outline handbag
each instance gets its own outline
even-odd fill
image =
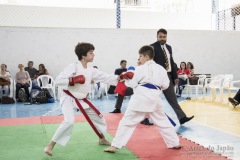
[[[194,77],[190,77],[189,80],[189,84],[192,85],[197,85],[198,83],[199,77],[193,76]]]
[[[0,86],[10,85],[11,83],[11,82],[3,78],[0,78]]]
[[[26,102],[28,99],[28,97],[23,88],[22,87],[19,91],[18,95],[19,101],[24,102]]]
[[[2,98],[2,104],[10,104],[15,103],[15,101],[12,97],[4,96]]]
[[[36,96],[34,100],[33,98],[34,102],[35,103],[40,103],[38,104],[47,103],[53,103],[54,101],[53,97],[51,95],[47,89],[43,88],[43,90],[42,88]]]

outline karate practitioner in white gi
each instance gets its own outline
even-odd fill
[[[168,148],[172,148],[176,149],[181,148],[178,137],[172,125],[165,114],[163,108],[161,98],[160,99],[161,90],[167,89],[169,85],[169,81],[166,70],[161,66],[157,64],[153,61],[154,53],[152,46],[143,46],[139,51],[139,60],[141,64],[140,66],[136,67],[133,78],[131,79],[132,75],[127,72],[119,76],[122,79],[126,79],[125,84],[134,89],[134,93],[129,101],[127,109],[124,115],[119,124],[116,135],[112,142],[111,146],[103,151],[108,152],[114,153],[117,148],[120,149],[127,144],[132,134],[139,122],[143,120],[146,116],[151,118],[158,128],[160,133],[162,136],[164,141]]]
[[[99,116],[88,104],[84,101],[90,89],[91,85],[91,80],[94,80],[96,82],[103,82],[107,84],[116,85],[119,79],[118,75],[109,74],[109,75],[95,68],[87,66],[87,62],[92,62],[95,55],[93,54],[94,48],[93,44],[87,43],[78,43],[75,48],[75,52],[77,56],[79,61],[71,64],[66,67],[59,75],[56,80],[56,85],[63,86],[67,86],[67,92],[73,95],[76,98],[70,97],[67,93],[63,92],[60,99],[60,104],[64,118],[63,122],[60,125],[51,140],[49,144],[45,147],[44,151],[47,155],[52,156],[52,151],[56,142],[64,147],[69,140],[73,129],[74,121],[74,110],[79,107],[75,104],[79,101],[83,109],[89,117],[93,124],[97,131],[99,137],[99,144],[108,145],[112,144],[104,138],[104,134],[106,133],[107,129],[106,123],[104,117]]]

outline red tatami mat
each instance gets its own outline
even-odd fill
[[[167,149],[165,144],[160,134],[155,126],[148,126],[140,124],[139,124],[133,134],[131,138],[126,147],[131,150],[134,154],[142,160],[204,160],[208,159],[215,160],[226,160],[227,158],[217,154],[206,148],[188,140],[184,138],[180,137],[180,142],[183,146],[183,148],[178,150],[172,149]],[[121,114],[109,114],[105,116],[108,126],[108,132],[114,136],[116,132],[118,124],[123,115]],[[117,150],[116,154],[120,151],[118,150]]]
[[[44,116],[40,117],[34,117],[18,118],[2,119],[0,119],[0,126],[9,126],[20,125],[35,124],[39,124],[43,123],[46,124],[61,123],[59,122],[63,121],[63,116]],[[82,116],[75,116],[75,122],[81,122],[86,121],[84,117]]]
[[[208,159],[215,160],[226,160],[227,158],[217,154],[206,148],[188,140],[184,138],[180,137],[180,141],[184,148],[177,150],[171,149],[167,149],[166,146],[157,129],[155,126],[147,126],[139,124],[133,134],[131,138],[126,147],[134,153],[139,159],[144,160],[204,160]],[[36,117],[22,118],[4,119],[0,119],[0,126],[26,125],[29,124],[38,124],[45,123],[43,124],[52,123],[59,123],[63,120],[63,116],[45,116],[43,117]],[[107,114],[103,116],[106,118],[108,128],[108,132],[114,136],[117,130],[118,124],[123,115],[124,114]],[[77,115],[75,121],[76,122],[80,122],[85,121],[85,118],[81,115]],[[114,154],[118,154],[119,150]]]

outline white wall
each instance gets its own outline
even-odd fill
[[[37,67],[39,63],[44,63],[51,74],[55,77],[68,64],[77,60],[77,58],[74,53],[74,48],[77,43],[83,41],[92,43],[96,46],[94,63],[91,65],[96,65],[102,70],[111,73],[118,67],[121,59],[125,59],[128,61],[128,65],[135,65],[138,57],[138,51],[141,46],[152,43],[156,40],[156,29],[148,29],[150,30],[137,29],[133,30],[129,29],[116,30],[118,29],[74,29],[39,28],[26,28],[0,27],[0,58],[1,56],[0,63],[4,63],[8,65],[8,68],[13,76],[18,71],[17,66],[20,63],[27,64],[27,61],[32,60],[35,62],[35,67]],[[211,75],[233,73],[236,79],[240,79],[240,75],[238,70],[240,57],[240,47],[239,43],[240,39],[240,32],[222,31],[196,31],[174,30],[169,30],[168,35],[168,43],[172,46],[174,59],[178,65],[181,61],[189,61],[194,62],[196,73],[211,73]]]
[[[68,28],[116,28],[116,12],[114,8],[110,9],[100,9],[78,8],[47,7],[26,6],[0,5],[0,26],[35,27],[45,27]],[[122,28],[127,29],[157,29],[160,27],[164,27],[170,29],[197,30],[211,30],[212,26],[212,17],[210,1],[207,1],[210,3],[204,7],[203,5],[197,6],[203,9],[196,8],[197,2],[190,13],[164,13],[159,11],[139,10],[132,10],[128,8],[122,9]]]

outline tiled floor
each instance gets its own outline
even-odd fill
[[[228,157],[231,159],[238,160],[240,159],[240,129],[238,128],[240,125],[240,110],[238,109],[233,110],[231,106],[226,104],[215,103],[205,102],[204,103],[200,100],[185,101],[186,96],[178,99],[183,109],[188,116],[195,115],[195,117],[192,121],[180,126],[178,122],[177,118],[174,112],[167,102],[164,96],[162,97],[164,104],[165,111],[178,125],[175,127],[177,132],[183,137],[202,145],[218,153]],[[0,107],[0,118],[12,118],[25,117],[40,116],[49,115],[47,116],[56,115],[61,115],[61,110],[59,107],[59,101],[54,103],[37,105],[36,104],[30,105],[26,105],[23,103],[18,103],[5,105],[1,104]],[[103,113],[107,113],[113,110],[116,99],[115,96],[109,96],[109,98],[104,97],[102,100],[96,99],[92,100],[93,104]],[[123,113],[126,109],[129,99],[129,97],[126,97],[123,104],[122,109]],[[235,127],[237,131],[232,131]],[[76,114],[80,114],[78,111]],[[229,115],[226,117],[227,113]]]

